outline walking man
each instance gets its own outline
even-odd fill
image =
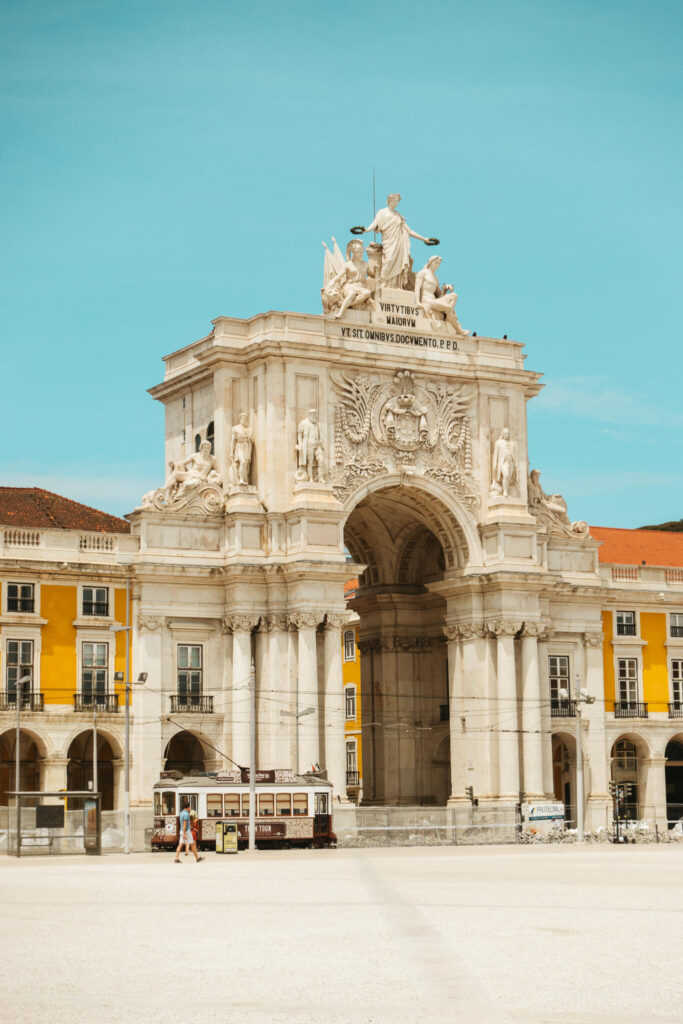
[[[186,796],[183,801],[183,808],[180,815],[180,837],[175,856],[175,863],[179,863],[179,856],[183,846],[189,847],[193,853],[197,863],[205,859],[198,855],[196,844],[191,828],[190,801]]]

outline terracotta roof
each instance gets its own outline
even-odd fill
[[[347,599],[352,596],[358,588],[359,582],[357,578],[353,579],[344,584],[344,595]]]
[[[130,533],[130,524],[125,520],[38,487],[0,487],[0,525],[30,528],[75,530],[108,533]]]
[[[598,551],[599,563],[622,564],[683,567],[683,533],[636,529],[626,529],[590,526],[590,533],[593,538],[603,542]]]

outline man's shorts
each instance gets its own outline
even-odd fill
[[[186,833],[180,833],[180,844],[190,845],[194,842],[194,838],[191,832]]]

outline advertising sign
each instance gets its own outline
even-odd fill
[[[238,835],[237,824],[233,822],[225,822],[221,821],[216,823],[216,852],[221,854],[234,853],[238,853]]]
[[[545,803],[529,804],[528,821],[555,820],[564,820],[564,804],[559,802]]]

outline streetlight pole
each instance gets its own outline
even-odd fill
[[[94,704],[93,717],[93,773],[92,784],[94,793],[98,792],[98,747],[97,724],[97,715],[96,704]]]
[[[255,824],[256,810],[255,805],[256,751],[256,676],[254,659],[252,656],[251,663],[249,686],[250,706],[250,758],[249,781],[249,812],[248,835],[248,848],[250,852],[255,852]]]
[[[15,789],[17,793],[20,791],[20,751],[21,719],[20,715],[21,709],[21,701],[24,684],[31,682],[31,676],[26,675],[17,680],[16,685],[16,708],[17,712],[16,719],[15,760]],[[16,832],[17,856],[19,853],[19,796],[15,797],[16,805]]]
[[[299,725],[300,719],[306,715],[316,712],[314,707],[308,707],[299,712],[295,712],[283,710],[280,711],[281,717],[292,717],[296,719],[295,732],[295,770],[296,774],[300,774],[299,757]]]
[[[585,839],[584,830],[584,782],[582,736],[582,715],[581,708],[582,704],[594,704],[596,698],[588,694],[587,690],[579,688],[579,677],[577,672],[576,677],[576,693],[575,697],[576,709],[576,790],[577,820],[577,843],[584,843]],[[559,694],[561,700],[569,700],[569,695],[567,689],[560,689]]]

